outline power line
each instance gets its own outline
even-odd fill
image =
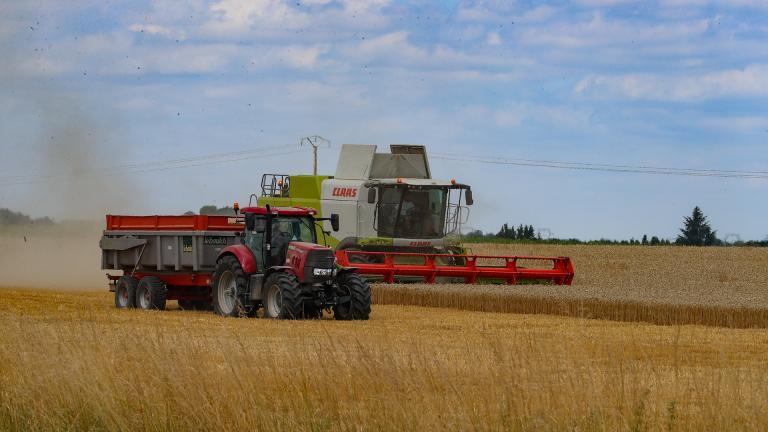
[[[442,153],[434,153],[430,156],[436,159],[459,161],[464,162],[468,161],[487,164],[508,165],[574,170],[606,172],[625,173],[703,177],[758,179],[768,179],[768,171],[746,171],[715,169],[703,169],[660,167],[653,166],[608,164],[573,162],[546,160],[488,157]]]

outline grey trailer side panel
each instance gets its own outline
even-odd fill
[[[105,231],[100,243],[102,251],[102,269],[133,269],[135,265],[137,270],[170,271],[181,271],[185,270],[200,271],[213,271],[219,254],[225,247],[239,243],[237,238],[233,232],[197,231],[124,231]]]

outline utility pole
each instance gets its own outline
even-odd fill
[[[330,141],[318,135],[313,136],[305,137],[300,140],[300,146],[304,146],[306,144],[310,145],[313,149],[313,175],[317,176],[317,160],[318,148],[321,144],[326,143],[330,148]]]

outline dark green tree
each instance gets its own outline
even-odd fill
[[[235,215],[234,208],[227,206],[219,208],[214,205],[205,205],[200,208],[199,214],[204,215]]]
[[[516,235],[514,227],[510,229],[507,223],[504,223],[501,228],[498,234],[497,233],[497,237],[501,238],[514,239],[516,238]]]
[[[693,246],[711,246],[720,243],[716,236],[716,231],[711,229],[706,217],[697,205],[693,210],[692,215],[684,218],[684,226],[680,229],[681,233],[676,240],[677,244]]]
[[[641,243],[643,245],[648,245],[648,238],[646,234],[644,234],[642,238]]]

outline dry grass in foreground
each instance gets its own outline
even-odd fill
[[[479,313],[411,307],[376,306],[369,322],[304,321],[280,322],[251,319],[224,319],[209,313],[173,311],[160,312],[122,311],[113,308],[109,294],[0,289],[0,430],[521,430],[766,430],[768,426],[768,333],[757,330],[732,330],[693,326],[669,327],[545,316]]]
[[[742,328],[768,326],[768,248],[695,248],[673,247],[583,246],[470,244],[473,253],[486,254],[570,256],[574,262],[576,274],[573,286],[531,285],[506,286],[490,285],[433,285],[415,284],[391,285],[377,284],[374,288],[374,300],[380,304],[402,304],[453,308],[479,311],[548,314],[627,321],[641,321],[662,324],[696,324]]]

